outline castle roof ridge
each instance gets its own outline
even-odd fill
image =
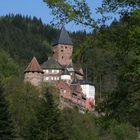
[[[52,57],[51,57],[41,65],[42,69],[62,69],[62,67],[57,60],[56,60]]]

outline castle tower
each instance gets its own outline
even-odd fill
[[[73,48],[73,44],[71,39],[68,33],[64,27],[63,27],[60,32],[53,44],[53,58],[57,60],[61,65],[68,65],[72,62],[71,55],[72,57]]]
[[[34,56],[27,68],[25,69],[24,74],[24,81],[26,82],[30,82],[32,85],[37,86],[41,85],[41,84],[43,80],[43,71],[38,62],[36,58]]]

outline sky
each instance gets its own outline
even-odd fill
[[[0,16],[3,16],[9,14],[18,14],[27,15],[32,17],[34,16],[42,19],[43,23],[47,24],[50,23],[51,20],[52,22],[53,16],[51,15],[51,11],[43,1],[44,0],[0,0]],[[95,9],[99,6],[101,6],[101,1],[103,0],[87,0],[87,2],[91,9],[93,14],[92,16],[96,19],[100,16],[97,13],[96,15]],[[71,23],[67,25],[64,26],[68,29],[67,30],[71,31],[84,30],[89,30],[89,29],[81,25],[78,26],[73,23]]]

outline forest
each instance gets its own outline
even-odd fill
[[[73,109],[69,109],[59,110],[57,106],[59,101],[57,89],[51,85],[43,83],[41,90],[37,89],[28,83],[23,83],[24,71],[33,56],[36,56],[40,64],[45,61],[51,55],[51,43],[56,36],[59,30],[53,26],[48,24],[46,25],[39,19],[35,17],[32,18],[28,16],[16,15],[11,14],[6,16],[0,17],[0,140],[80,140],[138,140],[138,134],[140,127],[140,45],[140,12],[139,8],[140,3],[139,1],[135,2],[126,0],[126,3],[117,2],[105,0],[105,4],[111,7],[115,6],[120,8],[108,10],[120,10],[124,5],[133,8],[127,11],[122,11],[120,19],[114,21],[109,25],[103,25],[96,27],[95,21],[91,19],[88,12],[84,15],[80,15],[80,12],[71,11],[71,9],[67,3],[59,3],[55,1],[44,0],[53,10],[60,10],[60,13],[54,12],[56,16],[63,14],[62,16],[64,21],[68,22],[72,20],[78,24],[82,22],[87,26],[90,26],[95,29],[89,33],[85,31],[69,32],[74,44],[74,52],[72,57],[75,63],[79,64],[82,66],[88,80],[92,81],[96,88],[96,103],[95,112],[99,112],[96,116],[94,112],[86,112],[83,114],[78,112],[77,108]],[[83,10],[89,11],[88,10],[85,4]],[[64,15],[63,9],[66,14]],[[74,13],[72,15],[68,13]]]

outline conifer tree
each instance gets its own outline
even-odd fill
[[[0,140],[15,140],[16,138],[15,132],[11,118],[10,113],[9,113],[7,104],[3,94],[2,88],[0,85]]]
[[[32,122],[32,123],[29,129],[29,135],[27,139],[30,140],[63,140],[67,139],[65,133],[64,124],[63,126],[62,116],[57,106],[54,101],[53,96],[52,94],[47,91],[45,95],[41,99],[41,104],[39,108],[38,108],[36,121]]]

